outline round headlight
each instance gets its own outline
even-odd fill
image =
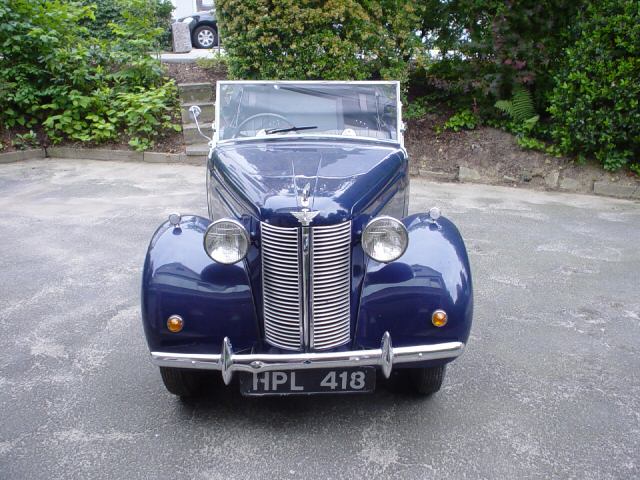
[[[204,247],[206,252],[214,261],[224,264],[233,264],[238,262],[244,258],[249,247],[250,242],[248,233],[240,223],[234,220],[228,219],[221,219],[210,224],[205,233],[204,238]]]
[[[369,222],[365,228],[362,235],[362,245],[364,250],[367,255],[378,262],[387,263],[393,261],[402,256],[408,245],[408,234],[406,229],[402,222],[392,217],[382,216],[374,219]]]

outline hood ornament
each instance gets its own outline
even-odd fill
[[[301,211],[295,212],[291,212],[300,222],[303,227],[308,227],[316,216],[318,215],[319,211],[309,209],[310,197],[311,191],[311,187],[310,183],[307,183],[302,190],[299,199],[299,203],[302,207]]]
[[[309,206],[309,200],[311,188],[310,183],[307,183],[303,189],[300,198],[300,203],[304,208],[308,208]]]
[[[307,227],[310,225],[313,220],[320,212],[316,210],[312,211],[307,208],[303,208],[301,211],[295,212],[290,213],[297,218],[300,222],[302,226]]]

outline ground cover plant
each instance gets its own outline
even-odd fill
[[[115,0],[119,10],[119,20],[107,24],[112,34],[107,35],[95,25],[97,6],[59,0],[16,0],[0,5],[0,128],[35,130],[40,132],[45,143],[57,143],[65,140],[80,141],[95,144],[125,140],[135,149],[142,150],[152,147],[155,141],[171,130],[179,129],[176,87],[173,81],[167,79],[159,62],[149,55],[164,30],[157,26],[158,3],[150,0]]]

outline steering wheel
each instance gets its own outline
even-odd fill
[[[267,112],[255,114],[243,120],[236,128],[232,138],[236,138],[239,136],[241,136],[240,133],[245,125],[251,121],[261,118],[266,118],[271,117],[284,122],[290,127],[294,127],[294,124],[290,120],[283,116],[275,113]]]

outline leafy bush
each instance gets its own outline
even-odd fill
[[[477,116],[469,109],[465,109],[451,116],[444,124],[444,128],[450,130],[457,132],[461,130],[472,130],[476,128],[479,124],[479,120]]]
[[[425,0],[425,7],[420,29],[426,49],[427,56],[425,68],[428,81],[437,88],[453,89],[453,93],[474,96],[477,100],[486,99],[491,106],[497,98],[509,97],[515,85],[529,85],[538,111],[543,111],[547,93],[552,87],[552,77],[561,56],[562,49],[571,43],[574,37],[573,23],[584,2],[572,0],[520,0],[516,2],[500,0]],[[432,57],[434,51],[440,52],[434,62]]]
[[[38,146],[38,141],[36,133],[31,130],[27,133],[21,134],[17,134],[12,142],[13,146],[19,150],[25,150],[30,148],[34,148]]]
[[[0,92],[0,124],[10,128],[18,125],[35,128],[41,125],[54,143],[66,138],[96,143],[118,139],[122,132],[136,140],[134,146],[141,149],[150,146],[159,132],[142,129],[135,115],[121,115],[124,108],[139,108],[139,115],[156,118],[155,127],[162,129],[168,126],[165,116],[168,111],[176,112],[174,86],[164,78],[161,65],[148,54],[160,31],[152,25],[156,20],[148,17],[152,11],[147,0],[124,0],[120,3],[122,22],[113,28],[114,39],[99,39],[92,35],[88,27],[94,19],[93,7],[81,6],[77,3],[58,0],[13,0],[10,5],[0,3]],[[143,102],[127,95],[148,96],[149,102]]]
[[[177,98],[177,90],[174,82],[169,82],[158,88],[148,90],[141,86],[134,92],[122,92],[118,94],[114,106],[118,118],[125,127],[125,131],[130,138],[129,144],[137,150],[146,150],[154,145],[154,141],[160,133],[169,129],[180,131],[182,126],[174,123],[175,117],[175,105],[167,105],[167,98]]]
[[[565,51],[565,61],[563,67],[556,76],[556,86],[550,98],[551,104],[549,110],[554,119],[553,136],[565,152],[594,156],[609,170],[615,170],[630,162],[635,162],[632,168],[640,170],[640,71],[640,11],[637,0],[603,0],[590,6],[580,26],[580,34],[576,43]]]
[[[233,78],[256,79],[362,79],[380,78],[405,80],[408,76],[409,61],[420,41],[414,33],[421,7],[411,0],[383,0],[379,1],[349,0],[284,0],[277,2],[266,0],[218,0],[216,4],[223,44],[228,56],[229,72]]]
[[[94,12],[94,18],[88,22],[83,23],[89,30],[91,35],[104,39],[114,39],[113,27],[126,21],[123,17],[123,4],[125,0],[82,0],[82,5],[91,7]],[[128,10],[136,17],[150,20],[153,27],[160,29],[157,38],[157,47],[165,48],[170,46],[170,31],[171,15],[174,8],[170,0],[151,0],[143,2],[135,2],[135,11]]]

